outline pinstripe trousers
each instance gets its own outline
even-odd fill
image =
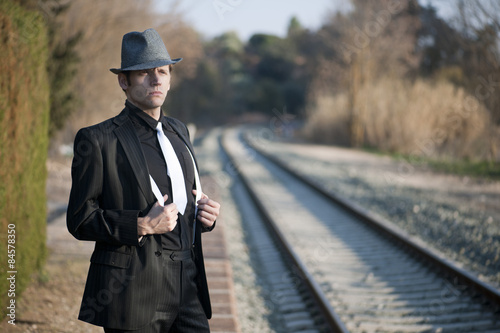
[[[210,332],[208,321],[197,295],[196,277],[197,271],[194,261],[190,258],[182,261],[174,261],[168,256],[164,255],[163,265],[164,273],[162,290],[157,291],[162,294],[162,296],[152,321],[144,327],[138,330],[119,330],[104,328],[105,333],[175,333],[180,332],[205,333]]]

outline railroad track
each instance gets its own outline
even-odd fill
[[[476,279],[470,274],[452,265],[433,252],[408,237],[385,221],[381,221],[359,208],[322,190],[319,186],[297,176],[259,153],[244,140],[239,130],[233,128],[226,131],[221,139],[221,145],[229,157],[232,164],[229,169],[240,176],[251,199],[274,234],[271,239],[280,241],[278,247],[287,252],[285,257],[292,263],[285,266],[293,273],[282,273],[281,279],[292,283],[290,287],[297,290],[294,300],[303,302],[305,309],[301,327],[296,326],[297,331],[302,330],[336,332],[500,332],[500,317],[498,313],[500,292]],[[270,261],[277,267],[278,258],[268,250]],[[261,226],[256,226],[261,234],[256,238],[264,238]],[[311,303],[311,298],[320,314],[316,314]]]

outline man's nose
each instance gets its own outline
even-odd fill
[[[161,85],[161,81],[160,81],[158,73],[155,71],[153,71],[150,75],[150,81],[152,85]]]

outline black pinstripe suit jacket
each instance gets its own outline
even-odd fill
[[[80,240],[96,241],[80,310],[79,319],[99,326],[121,329],[136,329],[150,322],[155,312],[159,299],[162,277],[161,237],[157,235],[145,236],[139,244],[137,233],[137,217],[146,214],[156,201],[152,191],[145,159],[140,143],[128,114],[129,110],[125,108],[119,115],[96,125],[82,129],[77,133],[74,144],[74,157],[72,167],[72,184],[67,215],[67,226],[72,235]],[[198,270],[198,294],[207,318],[211,318],[211,308],[202,255],[200,223],[196,223],[195,248],[195,259]],[[186,126],[176,119],[168,118],[169,123],[184,141],[190,150],[194,153]]]

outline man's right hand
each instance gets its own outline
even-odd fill
[[[177,223],[178,216],[178,212],[175,202],[165,206],[160,205],[157,201],[145,217],[138,217],[138,236],[141,237],[150,234],[161,234],[172,231],[176,227]],[[164,201],[167,201],[168,195],[164,195]]]

